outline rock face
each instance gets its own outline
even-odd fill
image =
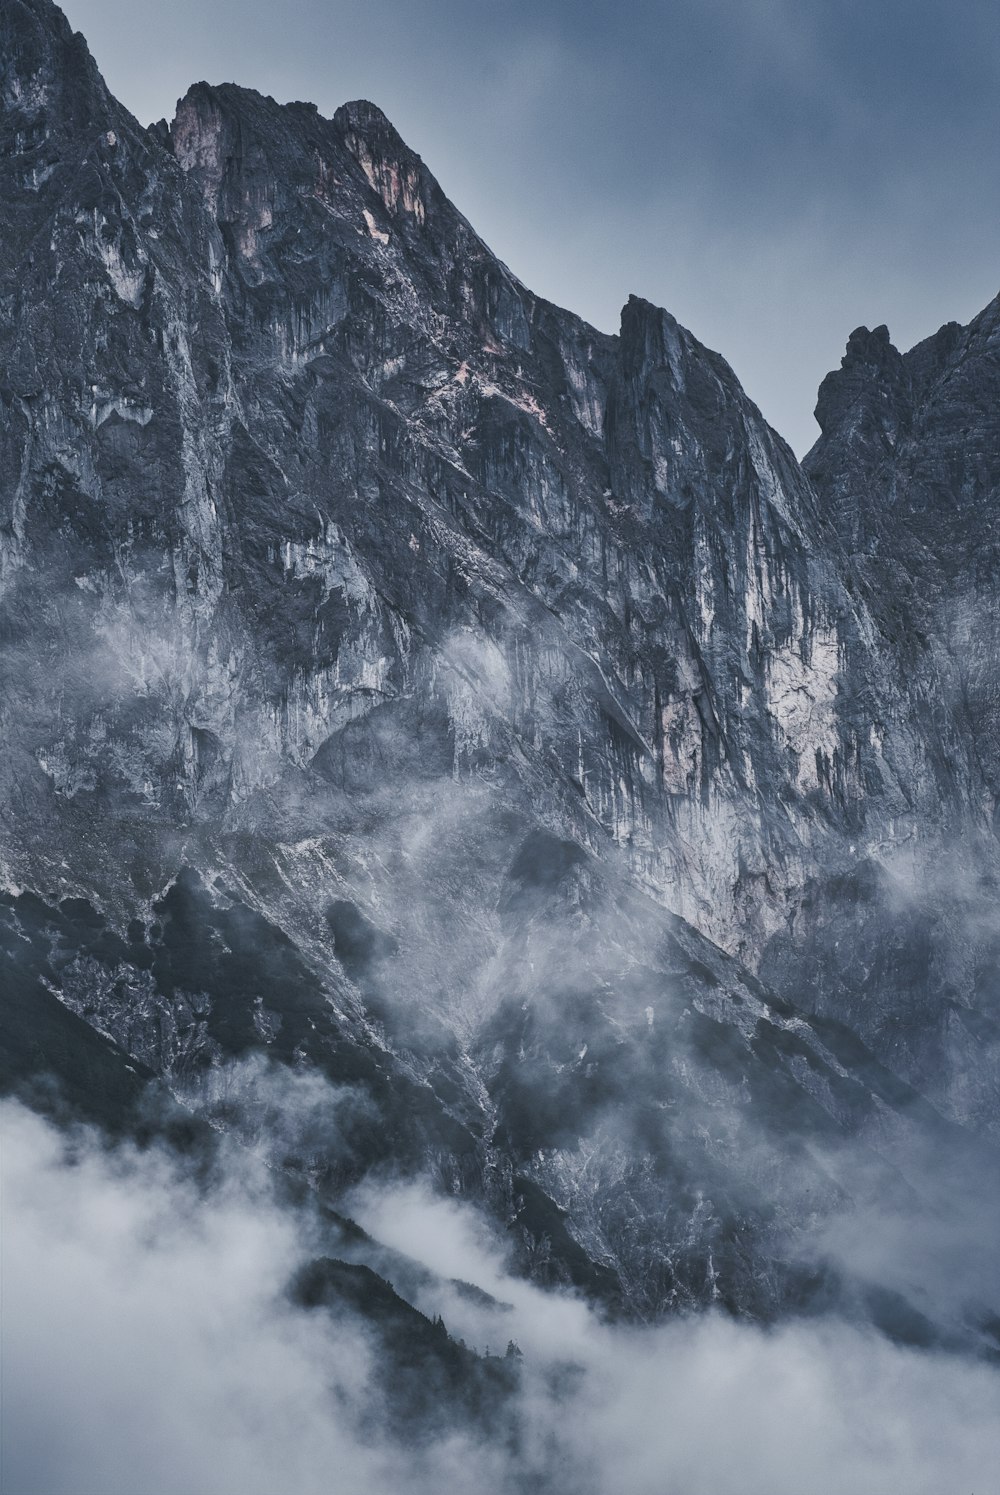
[[[952,323],[902,356],[891,344],[886,327],[852,333],[841,369],[823,381],[816,413],[823,433],[803,465],[850,559],[858,590],[878,628],[879,646],[928,740],[938,740],[929,760],[931,778],[915,763],[908,788],[906,871],[898,850],[879,848],[854,911],[862,932],[849,962],[831,960],[831,932],[840,916],[836,889],[829,917],[810,918],[813,928],[804,942],[820,1002],[831,1005],[956,1114],[996,1130],[996,1063],[1000,1048],[996,980],[996,835],[1000,760],[998,756],[998,567],[996,499],[1000,482],[997,411],[1000,364],[1000,302],[994,301],[966,329]],[[885,875],[897,873],[895,891]]]
[[[16,973],[18,1044],[8,1083],[73,1068],[68,1037],[26,1059],[33,1002],[51,1028],[83,1018],[198,1111],[216,1105],[219,1077],[263,1051],[275,1065],[311,1066],[355,1099],[351,1135],[309,1165],[337,1186],[386,1161],[482,1199],[509,1225],[524,1268],[642,1316],[710,1300],[759,1316],[866,1291],[810,1244],[817,1213],[905,1187],[909,1143],[962,1149],[999,1122],[993,816],[1000,786],[995,741],[996,308],[900,357],[883,331],[858,333],[819,397],[823,437],[802,470],[717,356],[661,310],[632,297],[612,338],[533,295],[494,257],[376,107],[356,101],[330,119],[232,86],[193,86],[170,123],[144,130],[109,95],[84,45],[48,0],[1,0],[0,582],[4,950]],[[845,1149],[862,1151],[864,1186],[850,1182]]]

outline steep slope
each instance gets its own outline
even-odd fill
[[[998,302],[994,301],[965,329],[952,322],[904,355],[894,349],[886,327],[852,332],[841,368],[823,381],[816,413],[823,433],[804,463],[826,513],[837,528],[882,641],[913,710],[922,701],[941,724],[945,755],[935,779],[954,786],[945,815],[908,817],[906,832],[848,883],[817,884],[795,953],[773,948],[764,964],[774,979],[808,980],[819,1008],[836,1011],[932,1092],[983,1124],[996,1126],[1000,1012],[997,1001],[997,940],[998,668],[996,499],[1000,474],[997,440]],[[847,920],[855,926],[854,951],[846,963],[835,954]],[[910,800],[919,804],[921,768],[913,764]]]
[[[996,632],[993,621],[999,573],[996,500],[1000,479],[996,416],[1000,360],[1000,297],[963,329],[953,322],[903,355],[892,346],[887,329],[859,329],[851,336],[841,370],[828,375],[820,391],[817,415],[823,433],[804,464],[873,594],[892,607],[904,626],[889,634],[897,650],[909,648],[914,670],[938,668],[947,709],[958,717],[979,777],[985,812],[994,815],[998,792],[995,699]]]
[[[372,106],[349,106],[332,121],[237,90],[197,87],[180,106],[170,143],[213,217],[187,230],[191,194],[150,136],[133,146],[153,183],[177,194],[165,212],[133,213],[128,154],[116,143],[97,167],[117,215],[80,231],[87,209],[51,188],[35,208],[77,224],[37,273],[57,283],[72,273],[100,288],[97,306],[58,317],[52,354],[73,386],[45,392],[71,426],[69,468],[46,419],[35,419],[29,456],[24,411],[12,404],[15,493],[58,492],[57,525],[34,495],[31,516],[12,515],[9,569],[18,613],[17,576],[40,569],[30,526],[72,534],[46,584],[69,618],[49,630],[60,653],[72,631],[91,651],[69,667],[96,677],[93,706],[74,701],[70,739],[43,732],[24,746],[63,797],[110,789],[138,808],[257,824],[253,797],[294,771],[333,770],[341,734],[360,720],[379,730],[426,697],[448,767],[507,770],[583,839],[626,843],[636,869],[729,948],[749,952],[784,914],[788,888],[765,890],[766,867],[856,816],[865,774],[894,778],[891,747],[875,747],[855,701],[876,669],[835,568],[815,551],[821,535],[808,487],[725,366],[655,308],[631,301],[617,341],[534,299],[491,256]],[[768,812],[786,787],[792,829]],[[18,268],[18,292],[27,306],[42,300]],[[30,321],[18,324],[34,348],[47,346]],[[120,239],[135,260],[110,260]],[[97,365],[84,370],[81,348],[97,351]]]
[[[333,1187],[390,1164],[481,1199],[507,1224],[522,1267],[636,1314],[713,1301],[762,1316],[863,1291],[815,1239],[816,1218],[911,1192],[910,1146],[967,1148],[957,1122],[995,1122],[996,1055],[943,1040],[937,975],[917,995],[875,960],[895,926],[892,875],[869,906],[850,891],[918,834],[928,842],[984,818],[980,769],[961,748],[963,718],[940,710],[933,672],[901,672],[887,606],[839,524],[723,362],[664,312],[633,297],[613,338],[534,296],[492,255],[376,107],[353,102],[331,119],[230,86],[191,88],[172,123],[144,131],[108,94],[85,48],[48,0],[0,0],[3,54],[0,424],[3,877],[10,890],[5,949],[40,1004],[59,998],[216,1123],[242,1127],[256,1061],[313,1073],[359,1099],[351,1125],[307,1164]],[[970,1006],[962,986],[947,1009],[962,1034]]]
[[[890,645],[919,673],[938,669],[945,708],[958,718],[967,756],[972,759],[983,810],[992,817],[997,801],[995,687],[996,634],[993,622],[998,573],[996,499],[1000,478],[996,410],[1000,362],[1000,297],[963,329],[953,322],[903,355],[892,346],[886,327],[852,333],[841,369],[824,380],[816,412],[823,434],[804,463],[874,599],[898,627],[886,629]]]

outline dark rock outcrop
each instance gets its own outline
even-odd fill
[[[260,1050],[363,1097],[337,1155],[307,1164],[332,1186],[389,1159],[484,1200],[508,1225],[523,1267],[635,1314],[712,1300],[765,1318],[818,1297],[805,1227],[852,1196],[843,1148],[866,1157],[856,1204],[907,1188],[907,1143],[916,1131],[942,1150],[1000,1122],[994,935],[997,658],[995,635],[996,308],[899,356],[884,330],[858,332],[819,396],[822,438],[802,470],[723,362],[663,311],[632,297],[613,338],[535,296],[494,257],[376,107],[356,101],[332,118],[229,85],[192,87],[170,125],[145,131],[108,94],[84,46],[49,0],[0,0],[0,309],[1,871],[12,960],[30,909],[31,989],[84,1017],[196,1107],[216,1106],[212,1075]],[[973,877],[940,875],[957,846]]]

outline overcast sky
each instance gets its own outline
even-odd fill
[[[327,114],[349,98],[368,97],[380,105],[495,251],[533,288],[612,331],[631,291],[667,307],[702,339],[727,357],[767,416],[802,454],[813,441],[815,390],[856,325],[887,322],[895,342],[906,347],[951,319],[966,321],[1000,290],[1000,13],[994,0],[391,0],[68,0],[63,9],[86,37],[112,89],[145,122],[172,112],[175,99],[195,80],[241,82],[283,99],[309,99]]]

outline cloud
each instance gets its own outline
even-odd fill
[[[374,1396],[370,1374],[387,1375],[359,1321],[296,1309],[283,1291],[291,1275],[317,1245],[302,1216],[280,1209],[258,1173],[234,1160],[207,1191],[186,1180],[175,1161],[158,1151],[106,1150],[84,1133],[69,1140],[13,1102],[0,1110],[3,1131],[4,1495],[271,1495],[275,1492],[426,1495],[475,1490],[501,1495],[528,1488],[560,1495],[838,1495],[932,1495],[989,1488],[1000,1449],[1000,1377],[993,1367],[953,1357],[910,1352],[835,1322],[765,1333],[709,1315],[649,1330],[608,1325],[570,1296],[544,1292],[508,1275],[494,1229],[466,1206],[434,1197],[420,1185],[371,1189],[354,1197],[363,1221],[437,1273],[472,1281],[511,1305],[491,1310],[445,1285],[426,1289],[447,1299],[454,1333],[490,1337],[495,1350],[514,1337],[525,1353],[517,1439],[507,1445],[493,1444],[475,1430],[435,1434],[410,1446],[361,1439],[359,1420]]]
[[[459,1293],[436,1298],[450,1325],[481,1347],[492,1337],[494,1351],[512,1336],[525,1353],[525,1416],[533,1449],[556,1448],[569,1488],[646,1495],[792,1495],[807,1489],[811,1495],[883,1495],[984,1487],[1000,1446],[1000,1376],[993,1368],[953,1357],[905,1351],[876,1336],[833,1321],[761,1331],[715,1315],[692,1317],[659,1328],[639,1329],[608,1325],[569,1295],[546,1292],[506,1274],[501,1246],[492,1228],[466,1206],[436,1197],[416,1183],[385,1190],[370,1185],[353,1195],[352,1206],[368,1229],[430,1267],[484,1288],[510,1307],[492,1314]],[[580,1370],[568,1396],[556,1371],[574,1365]]]
[[[430,1488],[419,1465],[398,1448],[366,1448],[355,1429],[355,1412],[370,1392],[371,1349],[361,1326],[345,1317],[335,1325],[290,1306],[283,1289],[309,1249],[297,1217],[279,1210],[256,1175],[234,1167],[209,1195],[202,1194],[158,1151],[105,1153],[92,1138],[79,1137],[69,1148],[59,1134],[13,1103],[2,1107],[4,1190],[3,1272],[6,1306],[2,1338],[5,1380],[2,1489],[5,1495],[265,1495],[281,1490],[328,1495],[332,1488],[361,1492]],[[453,1444],[442,1439],[433,1451],[433,1481],[452,1479]]]

